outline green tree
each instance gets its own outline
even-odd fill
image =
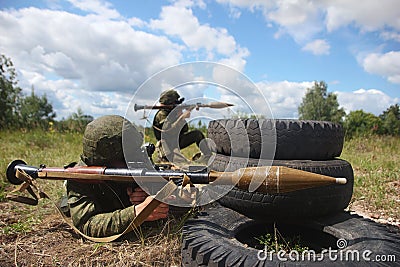
[[[56,115],[50,102],[49,104],[46,94],[40,97],[34,93],[34,88],[32,87],[31,95],[24,97],[21,101],[20,115],[22,121],[23,127],[31,127],[29,128],[41,127],[47,129],[49,125],[49,122],[53,122]]]
[[[364,112],[363,110],[355,110],[357,111],[352,111],[345,117],[344,126],[346,132],[346,136],[351,138],[351,137],[363,135],[379,134],[382,130],[382,122],[380,118],[371,113]]]
[[[17,82],[16,77],[16,72],[12,62],[10,58],[8,58],[4,55],[0,55],[0,129],[8,127],[14,125],[17,120],[17,116],[19,108],[21,96],[21,89],[16,86]]]
[[[61,123],[62,125],[63,130],[67,129],[67,130],[75,132],[84,132],[85,129],[87,124],[91,122],[94,118],[93,117],[89,115],[85,115],[80,107],[78,107],[77,111],[71,114],[66,120]]]
[[[382,121],[383,125],[383,129],[385,134],[394,135],[400,135],[400,106],[397,104],[391,106],[379,116]]]
[[[319,120],[337,122],[342,122],[345,115],[345,112],[343,108],[339,108],[339,104],[337,99],[337,95],[331,93],[327,93],[327,85],[324,81],[316,82],[315,80],[313,87],[307,89],[306,95],[303,97],[302,102],[298,108],[299,118],[307,120]]]

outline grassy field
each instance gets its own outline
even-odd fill
[[[344,148],[341,157],[352,164],[355,175],[355,180],[353,198],[349,209],[363,209],[367,212],[378,218],[387,218],[399,221],[400,217],[400,137],[377,136],[373,136],[368,138],[365,137],[355,138],[345,142]]]
[[[45,132],[41,130],[37,130],[29,132],[0,131],[0,142],[1,146],[0,157],[0,177],[2,182],[1,184],[0,199],[4,198],[3,190],[7,185],[5,182],[5,171],[9,162],[16,159],[22,159],[28,164],[34,166],[38,166],[41,164],[45,164],[48,166],[62,166],[71,162],[79,160],[80,151],[82,150],[82,135],[77,133],[57,133]]]
[[[124,241],[111,244],[97,244],[83,240],[78,236],[64,223],[48,200],[41,201],[39,205],[34,207],[7,201],[4,196],[15,187],[5,182],[5,171],[9,162],[15,159],[22,159],[31,165],[36,166],[43,164],[50,166],[62,166],[73,161],[77,161],[81,152],[81,134],[73,133],[55,133],[39,131],[24,132],[0,131],[0,207],[2,211],[0,217],[0,260],[3,266],[24,266],[28,265],[43,266],[64,265],[68,264],[85,266],[109,265],[115,263],[148,266],[180,265],[180,222],[169,221],[157,229],[158,233],[152,234],[147,238],[140,240],[128,242]],[[361,210],[381,218],[390,218],[392,222],[400,221],[400,137],[373,137],[367,138],[356,138],[345,142],[345,146],[341,157],[352,164],[355,174],[355,187],[352,201],[349,210]],[[50,196],[54,201],[65,191],[61,182],[47,181],[41,180],[40,185]],[[190,147],[185,154],[189,156],[196,152],[196,147]],[[153,141],[152,137],[148,136],[146,141]]]

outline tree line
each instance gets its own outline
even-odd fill
[[[328,87],[324,80],[319,82],[315,81],[313,86],[307,89],[305,96],[303,97],[302,102],[298,108],[299,119],[310,120],[320,120],[331,121],[342,124],[346,132],[347,137],[376,134],[381,135],[389,135],[400,136],[400,106],[396,104],[390,106],[378,116],[361,110],[350,111],[347,115],[344,110],[345,109],[339,107],[337,96],[333,93],[328,93],[327,89]]]
[[[0,129],[31,129],[40,128],[52,131],[74,131],[83,132],[87,124],[94,119],[92,116],[83,114],[82,110],[79,108],[67,118],[60,121],[55,120],[56,114],[53,109],[52,105],[48,100],[46,95],[38,96],[35,92],[33,86],[29,95],[24,95],[21,88],[17,86],[17,77],[15,68],[11,60],[4,55],[0,55]]]
[[[16,71],[11,60],[4,55],[0,55],[0,129],[21,128],[25,129],[40,128],[48,130],[61,131],[76,131],[83,132],[87,124],[94,119],[92,116],[84,114],[80,108],[79,108],[67,118],[60,121],[55,120],[56,115],[51,104],[48,100],[46,95],[38,96],[32,87],[31,94],[27,95],[22,94],[22,90],[17,85],[17,80]],[[336,122],[342,124],[346,132],[347,137],[362,135],[378,134],[383,135],[400,135],[400,106],[396,104],[389,107],[378,116],[361,110],[352,111],[346,114],[343,108],[340,108],[337,97],[334,93],[328,93],[328,85],[323,81],[319,82],[315,81],[313,86],[307,90],[298,109],[299,119],[308,120],[320,120]],[[197,125],[204,128],[205,125]]]

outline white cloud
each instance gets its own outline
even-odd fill
[[[298,107],[301,103],[306,92],[307,88],[311,88],[314,84],[314,82],[295,82],[284,81],[280,82],[261,82],[257,83],[257,86],[262,92],[269,104],[275,118],[298,118]],[[400,98],[392,98],[380,90],[374,89],[364,90],[366,89],[359,89],[352,92],[334,92],[338,97],[339,105],[344,108],[347,113],[351,111],[362,109],[367,112],[370,112],[376,115],[379,115],[391,105],[395,104],[400,102]],[[261,96],[254,98],[254,103],[257,103]],[[263,110],[261,106],[259,110]],[[254,107],[257,104],[253,104]]]
[[[400,42],[400,33],[395,32],[391,31],[392,32],[388,31],[385,31],[380,34],[380,37],[385,40],[393,40],[399,42]]]
[[[230,11],[229,13],[231,18],[237,19],[240,18],[241,14],[241,12],[239,8],[234,7],[230,7]]]
[[[46,93],[60,116],[66,116],[68,112],[74,112],[69,108],[80,106],[88,113],[101,114],[99,107],[116,107],[115,103],[102,101],[100,97],[106,97],[102,92],[110,92],[115,95],[110,98],[116,99],[125,92],[132,94],[144,80],[163,69],[180,63],[183,57],[193,60],[213,60],[222,62],[240,70],[244,69],[249,51],[237,44],[235,38],[224,28],[214,28],[207,24],[201,24],[191,10],[195,7],[203,9],[207,6],[202,0],[195,1],[185,0],[175,2],[172,6],[164,6],[158,19],[147,21],[137,18],[124,18],[110,3],[100,0],[69,0],[70,4],[83,11],[85,15],[74,14],[67,11],[32,8],[0,10],[0,49],[10,56],[19,72],[20,85],[28,92],[33,85],[36,91]],[[144,97],[158,95],[161,88],[151,88]],[[166,32],[164,36],[159,34],[160,29]],[[156,29],[155,34],[150,33],[152,29]],[[58,7],[52,2],[53,7]]]
[[[301,0],[297,1],[276,1],[274,9],[268,11],[264,10],[264,15],[268,21],[271,21],[278,25],[280,34],[285,33],[289,34],[297,43],[303,43],[313,38],[318,33],[323,30],[323,24],[319,23],[321,19],[321,11],[318,7],[318,4],[314,1]]]
[[[261,11],[266,21],[275,23],[278,27],[278,31],[275,36],[279,37],[283,34],[288,34],[297,42],[301,44],[307,42],[326,29],[330,32],[349,25],[353,25],[357,27],[362,31],[373,31],[385,29],[385,27],[393,28],[396,32],[400,30],[400,2],[397,0],[384,0],[380,1],[372,0],[366,0],[361,3],[357,0],[348,0],[344,1],[330,0],[319,1],[305,0],[292,1],[290,0],[272,1],[248,0],[250,1],[238,0],[218,0],[219,3],[229,5],[231,10],[233,7],[246,8],[252,12]]]
[[[393,51],[383,54],[373,53],[366,56],[363,60],[362,64],[365,70],[370,73],[380,75],[386,78],[389,82],[400,84],[400,51]]]
[[[302,101],[302,99],[306,92],[306,89],[313,86],[314,82],[295,82],[283,81],[281,82],[261,82],[257,83],[258,88],[262,91],[270,106],[272,110],[273,114],[275,118],[298,118],[298,107]]]
[[[378,115],[385,111],[389,106],[400,102],[400,98],[392,98],[383,92],[379,90],[375,89],[368,89],[370,90],[363,89],[359,89],[352,92],[335,92],[338,96],[338,101],[341,107],[343,107],[347,113],[351,111],[363,109],[365,112],[369,112]]]
[[[227,4],[231,6],[232,7],[249,8],[252,12],[256,10],[257,9],[261,9],[271,7],[274,5],[272,1],[258,0],[217,0],[218,3],[223,4]]]
[[[85,90],[103,90],[108,91],[133,90],[147,77],[163,68],[179,63],[181,58],[180,47],[164,37],[154,35],[132,29],[126,22],[110,20],[101,17],[85,16],[80,16],[60,11],[42,10],[34,8],[27,8],[8,13],[4,11],[0,11],[0,46],[13,60],[18,69],[29,70],[51,75],[61,79],[82,78],[81,82]]]
[[[243,70],[245,63],[245,59],[249,54],[248,50],[237,44],[234,37],[224,28],[214,28],[207,24],[201,24],[195,15],[194,15],[190,5],[178,2],[171,6],[163,6],[159,19],[150,20],[150,28],[163,30],[168,36],[179,37],[188,48],[189,49],[200,53],[203,48],[206,54],[206,60],[219,60],[216,58],[223,57],[222,63],[228,62]]]
[[[308,43],[302,48],[302,50],[310,52],[314,54],[315,55],[328,55],[330,52],[330,46],[326,40],[323,40],[319,39]]]
[[[101,102],[98,98],[98,94],[93,96],[97,101],[88,101],[85,97],[90,98],[94,91],[132,92],[147,78],[162,69],[179,63],[182,57],[181,51],[182,47],[165,37],[135,30],[124,20],[110,20],[108,16],[93,15],[81,16],[67,12],[33,8],[25,8],[18,10],[10,10],[0,11],[0,50],[12,59],[16,68],[20,73],[19,77],[20,83],[28,89],[33,85],[37,92],[45,91],[52,103],[65,103],[69,101],[76,107],[79,101],[83,109],[87,108],[89,113],[97,110],[92,110],[94,102]],[[57,114],[64,116],[69,107],[57,105],[62,111],[57,110]],[[72,97],[67,97],[60,92],[68,92]],[[59,93],[52,93],[55,89]],[[49,81],[44,83],[43,78]]]
[[[385,26],[391,27],[397,30],[400,30],[400,16],[399,18],[400,2],[397,0],[382,0],[378,1],[374,0],[366,0],[361,2],[356,0],[338,1],[331,0],[325,1],[324,8],[326,11],[326,27],[330,32],[339,28],[353,23],[363,31],[373,31],[386,28]]]
[[[104,18],[114,19],[116,18],[120,18],[120,14],[117,10],[113,9],[111,4],[107,2],[98,0],[68,0],[71,4],[80,9],[87,12],[94,13],[100,15]]]
[[[268,25],[274,24],[278,26],[278,30],[275,35],[276,38],[280,38],[283,34],[289,34],[297,43],[303,43],[308,41],[313,38],[313,36],[323,30],[324,26],[322,22],[323,9],[321,11],[319,2],[307,0],[291,1],[261,1],[257,0],[253,1],[231,0],[218,0],[219,3],[229,5],[230,10],[236,7],[249,9],[252,12],[261,11]]]
[[[236,8],[247,9],[253,12],[262,12],[267,25],[275,26],[276,30],[274,37],[279,38],[283,35],[289,35],[301,46],[304,51],[309,51],[316,55],[328,55],[330,52],[330,44],[318,37],[338,30],[343,27],[348,27],[357,34],[363,34],[367,32],[376,32],[375,36],[379,36],[380,40],[373,41],[375,42],[382,41],[382,44],[376,44],[375,52],[378,48],[381,52],[386,47],[390,47],[391,42],[400,42],[400,1],[396,0],[381,0],[383,1],[369,0],[364,1],[352,0],[341,1],[333,0],[316,1],[308,0],[277,0],[269,1],[251,0],[247,1],[241,0],[218,0],[219,3],[228,5],[229,9]],[[370,73],[378,74],[385,77],[392,83],[400,83],[398,52],[390,52],[383,55],[379,54],[372,54],[366,57],[362,63],[366,71]],[[358,47],[354,53],[359,55],[366,52],[359,52]],[[374,49],[370,47],[365,49]]]
[[[30,94],[32,84],[34,87],[35,94],[40,95],[46,94],[57,114],[57,118],[67,118],[71,113],[76,112],[78,108],[81,108],[85,114],[89,114],[95,117],[106,114],[115,114],[124,115],[131,94],[122,92],[94,92],[82,89],[82,88],[78,81],[64,79],[54,80],[49,80],[44,76],[36,72],[21,71],[21,74],[24,79],[22,84],[24,94]]]
[[[147,23],[139,18],[134,17],[127,19],[128,24],[132,26],[133,27],[137,27],[139,28],[144,27],[148,24]]]
[[[159,18],[145,22],[139,18],[125,18],[108,3],[100,0],[69,0],[73,6],[82,10],[85,15],[81,15],[60,11],[32,8],[13,10],[0,10],[0,51],[4,51],[11,58],[20,74],[19,80],[27,93],[33,84],[37,93],[46,93],[60,117],[65,117],[80,107],[87,113],[95,116],[107,113],[117,113],[122,115],[132,93],[142,82],[153,74],[167,67],[179,64],[183,59],[214,60],[243,71],[250,52],[238,44],[234,36],[225,28],[217,28],[199,21],[193,12],[197,8],[204,9],[207,5],[202,1],[182,0],[162,8]],[[330,46],[325,40],[315,39],[315,35],[327,29],[332,31],[351,24],[364,31],[387,27],[380,37],[385,40],[398,40],[399,15],[396,1],[382,0],[389,10],[384,17],[381,7],[377,7],[370,0],[356,5],[364,12],[352,8],[356,1],[335,1],[331,0],[319,1],[304,0],[294,1],[270,1],[221,0],[217,2],[229,4],[234,17],[240,17],[241,8],[247,8],[253,12],[261,11],[268,25],[278,27],[277,37],[281,34],[289,34],[307,51],[320,55],[329,54]],[[276,117],[287,118],[297,117],[297,108],[301,101],[307,87],[312,86],[313,82],[261,82],[257,84],[263,94],[269,102]],[[366,71],[386,77],[389,81],[400,83],[399,70],[399,52],[394,51],[384,54],[371,54],[365,57],[362,63]],[[361,106],[373,107],[378,102],[371,90],[361,93],[340,93],[345,107],[357,109]],[[239,92],[248,96],[252,105],[264,111],[263,100],[257,92],[243,90]],[[165,83],[161,88],[151,88],[142,96],[146,99],[152,99],[170,85]],[[372,16],[366,11],[376,9],[377,13],[369,22],[366,18]],[[386,95],[379,95],[388,103],[394,100]],[[354,100],[356,96],[365,98],[364,103]],[[189,73],[181,73],[187,77]]]

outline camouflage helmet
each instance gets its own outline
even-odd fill
[[[161,93],[159,101],[162,104],[166,105],[181,104],[183,101],[183,99],[180,99],[180,96],[176,90],[172,89],[168,90],[167,90]]]
[[[130,141],[131,148],[137,151],[140,151],[140,147],[142,143],[142,136],[136,129],[131,122],[120,116],[116,115],[107,115],[94,120],[87,125],[83,137],[83,152],[80,158],[88,165],[108,166],[114,162],[124,162],[125,160],[123,150],[123,144],[122,135],[125,134]]]

